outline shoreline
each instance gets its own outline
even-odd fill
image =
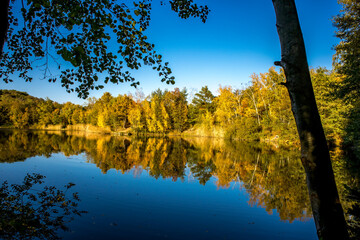
[[[192,129],[182,132],[155,133],[153,132],[136,132],[129,128],[124,130],[118,131],[111,131],[110,127],[104,128],[91,125],[87,124],[79,124],[75,125],[71,125],[65,126],[59,125],[37,126],[33,126],[25,129],[21,129],[15,128],[11,126],[0,126],[0,130],[36,131],[66,132],[81,132],[87,134],[94,134],[115,136],[136,137],[172,137],[195,138],[220,139],[227,139],[232,141],[249,142],[256,142],[268,144],[273,146],[277,148],[280,147],[293,147],[297,148],[300,146],[298,144],[291,142],[287,140],[279,140],[279,136],[277,136],[273,139],[265,138],[254,141],[255,140],[226,138],[221,132],[223,130],[216,129],[207,134],[201,129]],[[216,134],[212,135],[211,132]]]

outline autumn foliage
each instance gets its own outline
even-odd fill
[[[216,97],[205,85],[190,101],[186,89],[180,90],[176,88],[172,91],[158,89],[145,98],[142,94],[113,96],[106,91],[100,99],[90,98],[85,106],[77,105],[69,102],[60,104],[49,99],[40,99],[30,96],[26,93],[9,90],[0,90],[0,125],[18,128],[45,128],[51,126],[59,126],[54,129],[67,129],[87,130],[115,132],[130,131],[134,134],[178,134],[223,137],[232,139],[251,140],[260,140],[277,143],[294,144],[298,142],[295,123],[290,108],[290,101],[285,87],[280,84],[286,80],[282,71],[278,72],[273,67],[266,73],[252,75],[250,84],[242,89],[234,89],[230,86],[220,86]],[[343,128],[346,114],[351,107],[332,97],[332,89],[343,80],[340,76],[323,68],[310,70],[320,113],[328,140],[331,144],[338,145],[342,142]]]

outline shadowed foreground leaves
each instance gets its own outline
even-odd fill
[[[60,239],[57,233],[60,229],[65,231],[69,230],[66,224],[73,220],[75,215],[81,216],[86,211],[81,211],[77,209],[80,200],[77,193],[73,193],[69,197],[68,191],[76,184],[70,183],[64,186],[65,190],[60,190],[53,186],[41,186],[44,182],[45,176],[35,173],[25,175],[22,184],[13,184],[9,185],[7,181],[3,182],[0,189],[0,239]]]

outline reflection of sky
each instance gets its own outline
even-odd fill
[[[78,209],[89,211],[82,218],[77,217],[70,225],[71,232],[63,234],[64,239],[186,239],[305,239],[317,239],[315,227],[313,220],[304,222],[294,221],[293,223],[281,222],[277,213],[270,215],[262,207],[250,207],[247,202],[248,196],[245,191],[237,188],[220,189],[216,188],[215,179],[211,179],[209,184],[201,185],[196,181],[190,181],[186,176],[183,182],[179,180],[174,182],[169,179],[154,179],[145,171],[135,177],[131,171],[123,175],[115,170],[109,170],[105,175],[93,164],[86,163],[86,154],[76,156],[66,157],[61,154],[53,154],[50,158],[40,157],[33,157],[24,162],[20,162],[9,164],[1,164],[0,171],[0,180],[3,181],[5,177],[10,183],[17,181],[28,172],[37,172],[46,176],[46,184],[60,187],[70,181],[77,185],[73,188],[79,192],[82,201]]]
[[[212,11],[206,24],[194,19],[183,20],[178,18],[175,13],[168,10],[168,6],[160,6],[154,2],[151,26],[147,31],[149,38],[156,46],[159,53],[163,54],[165,61],[169,61],[176,78],[176,87],[200,90],[202,86],[207,85],[214,94],[220,85],[230,85],[236,88],[240,88],[249,81],[249,76],[253,73],[265,72],[272,66],[274,61],[280,60],[280,46],[275,25],[275,15],[271,0],[244,1],[216,0],[205,1]],[[336,0],[299,0],[296,1],[305,41],[310,67],[324,66],[331,69],[332,56],[334,52],[332,48],[338,41],[334,36],[334,30],[330,18],[338,13],[340,8]],[[44,81],[36,80],[32,83],[26,83],[21,80],[11,84],[0,83],[0,88],[14,89],[28,92],[32,95],[43,98],[47,96],[54,100],[61,102],[72,101],[78,103],[84,102],[77,98],[75,93],[69,95],[61,88],[60,83],[51,84]],[[147,68],[136,72],[134,76],[141,82],[141,89],[147,94],[159,87],[173,89],[160,81],[156,73]],[[128,84],[110,85],[101,91],[92,92],[90,96],[100,97],[107,90],[115,96],[135,91]],[[35,74],[41,77],[41,72]]]

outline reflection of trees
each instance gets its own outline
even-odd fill
[[[206,162],[206,159],[212,159],[212,175],[216,177],[218,186],[228,188],[232,182],[239,182],[240,186],[244,187],[249,194],[249,204],[263,206],[270,214],[274,208],[277,210],[282,220],[306,219],[311,216],[311,210],[307,194],[307,190],[304,171],[297,155],[290,151],[280,150],[273,151],[269,146],[255,147],[244,143],[224,142],[209,140],[207,141],[201,140],[201,143],[193,143],[201,149],[201,152],[208,152],[201,154],[206,157],[199,162]]]
[[[178,178],[183,179],[185,174],[184,172],[186,165],[186,149],[185,144],[188,143],[183,140],[176,141],[162,138],[155,138],[141,139],[131,142],[127,139],[114,137],[107,140],[103,139],[97,139],[96,148],[93,147],[86,150],[88,154],[88,161],[94,163],[105,173],[110,169],[114,169],[119,170],[123,173],[134,168],[148,170],[150,175],[156,178],[162,177],[165,178],[172,178],[175,182]]]
[[[335,149],[333,152],[333,167],[337,184],[338,189],[343,207],[345,211],[346,218],[349,229],[351,239],[360,239],[360,177],[359,164],[354,156],[343,156],[343,153]]]
[[[42,134],[38,134],[33,132],[21,131],[1,131],[0,138],[0,162],[10,162],[23,161],[27,158],[39,155],[49,156],[53,153],[59,151],[58,144],[53,145],[54,141],[55,143],[61,142],[57,139],[53,139],[60,137],[56,135]]]
[[[179,179],[184,180],[187,166],[190,171],[191,176],[204,185],[209,181],[211,177],[215,177],[217,186],[223,188],[227,188],[237,183],[249,193],[249,204],[263,207],[270,213],[275,209],[283,220],[305,219],[311,216],[304,171],[296,151],[280,149],[274,149],[269,146],[249,145],[242,142],[228,142],[218,139],[196,138],[188,139],[150,138],[138,138],[134,139],[114,137],[107,135],[86,135],[78,132],[68,135],[64,133],[26,132],[13,132],[9,131],[0,133],[0,162],[22,161],[29,157],[39,155],[49,156],[53,153],[62,152],[67,156],[86,153],[88,161],[95,164],[105,173],[112,168],[123,173],[133,170],[136,175],[145,169],[153,178],[169,178],[175,181]],[[334,162],[338,178],[339,192],[348,195],[351,189],[358,189],[358,182],[351,181],[351,175],[342,161],[339,159]],[[345,209],[357,209],[356,200],[351,200],[343,199]]]

